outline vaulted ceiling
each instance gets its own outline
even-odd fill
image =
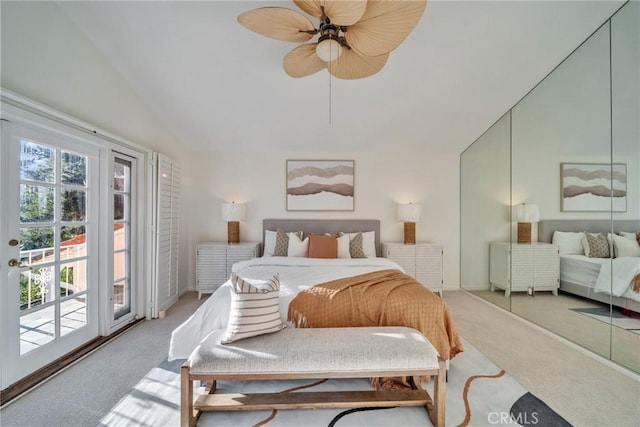
[[[360,151],[384,145],[425,146],[436,152],[461,152],[580,44],[624,2],[618,1],[441,1],[429,1],[423,17],[411,34],[391,55],[387,64],[377,75],[359,80],[338,80],[324,71],[298,80],[287,76],[282,67],[283,56],[297,44],[265,38],[248,30],[237,23],[238,14],[256,7],[276,5],[298,9],[291,1],[240,1],[58,2],[61,9],[179,139],[193,149],[224,150]]]

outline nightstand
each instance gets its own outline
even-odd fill
[[[490,289],[500,288],[505,290],[505,296],[509,297],[511,292],[524,291],[532,292],[537,291],[552,291],[553,295],[557,295],[559,286],[560,259],[558,246],[548,243],[528,243],[490,242]]]
[[[260,250],[260,243],[256,242],[244,242],[231,244],[224,242],[209,242],[197,244],[196,263],[196,286],[199,300],[203,293],[213,293],[221,285],[229,279],[231,273],[232,265],[237,262],[247,260],[259,256]]]
[[[426,287],[442,296],[443,286],[443,249],[442,245],[433,243],[419,242],[412,244],[397,243],[383,243],[382,248],[382,255],[387,258],[397,263],[410,275]]]

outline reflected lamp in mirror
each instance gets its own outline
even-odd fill
[[[246,210],[245,204],[232,202],[231,203],[222,203],[222,216],[223,220],[227,221],[228,243],[240,243],[240,236],[239,221],[245,220]]]
[[[540,221],[540,217],[538,205],[521,203],[516,209],[517,227],[517,243],[532,243],[531,233],[532,223]]]
[[[404,244],[416,244],[415,233],[415,224],[420,221],[421,207],[419,204],[408,203],[406,204],[398,204],[397,215],[398,222],[404,222]]]

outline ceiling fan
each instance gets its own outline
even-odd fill
[[[408,36],[420,19],[426,7],[426,0],[293,0],[298,7],[308,14],[320,20],[317,29],[308,17],[295,10],[282,7],[262,7],[245,12],[238,16],[238,22],[247,28],[264,36],[279,40],[302,43],[311,40],[317,33],[319,37],[315,42],[303,44],[293,49],[284,57],[283,66],[288,75],[295,78],[308,76],[326,68],[332,76],[343,79],[358,79],[370,76],[381,70],[386,63],[390,52],[398,46]]]

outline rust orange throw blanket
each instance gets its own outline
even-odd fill
[[[316,285],[297,294],[289,305],[288,318],[296,327],[310,327],[319,328],[326,327],[377,326],[404,326],[417,329],[431,342],[443,359],[449,359],[464,350],[448,307],[442,299],[411,277],[397,270],[389,269],[336,280]],[[378,384],[374,380],[374,385],[388,388]]]

